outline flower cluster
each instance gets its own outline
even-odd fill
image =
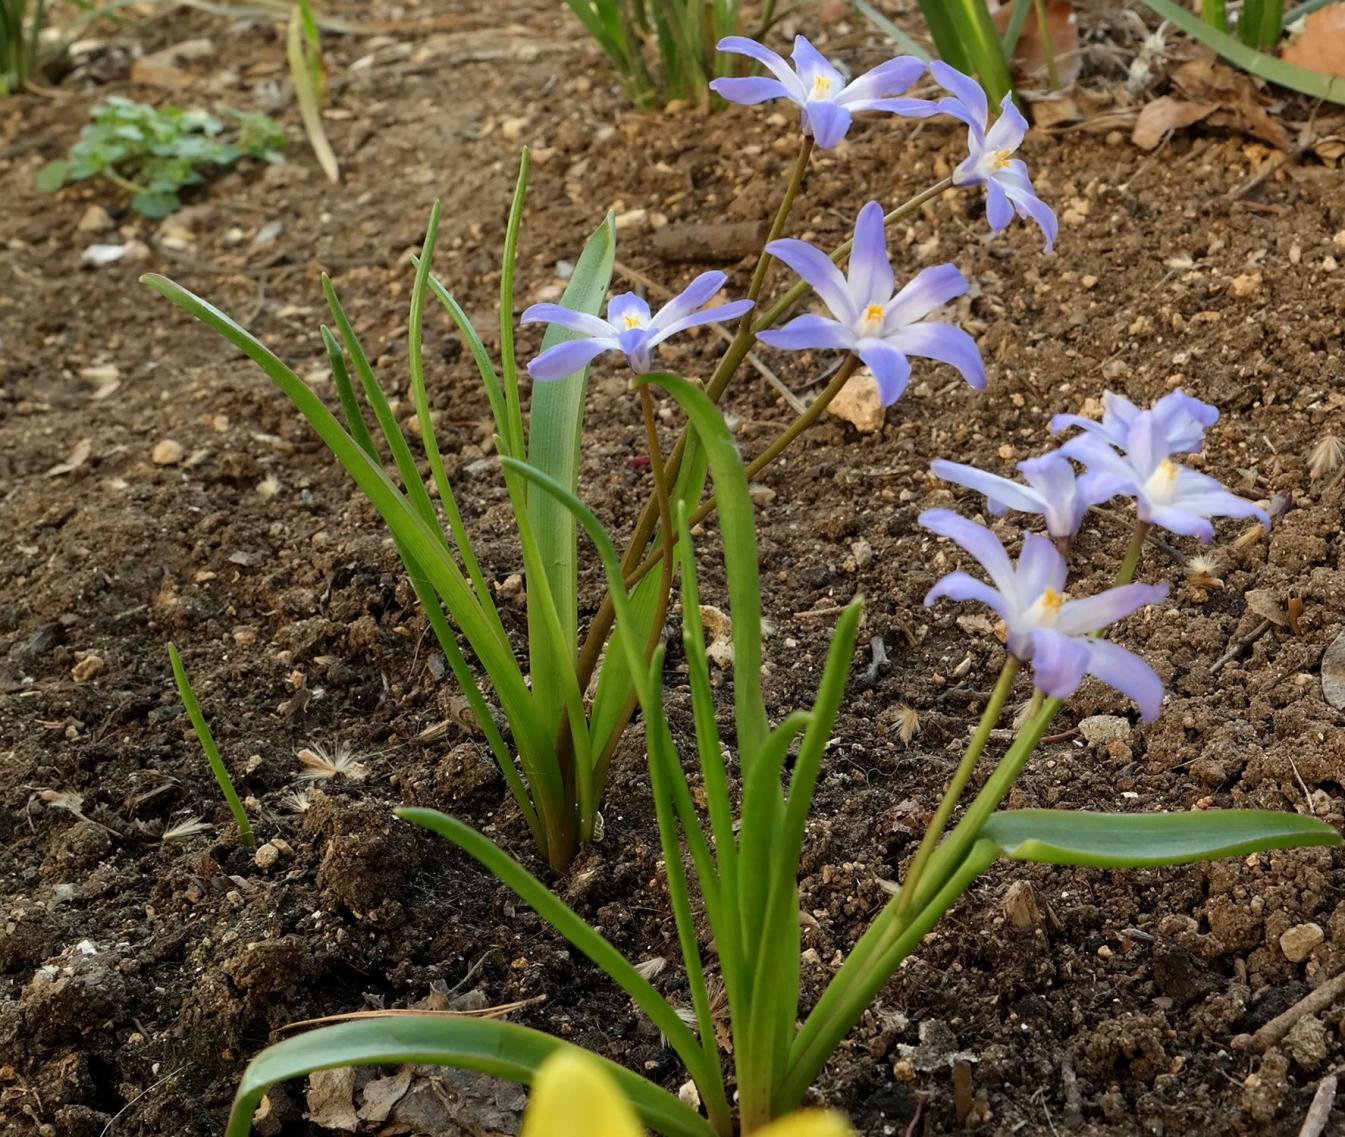
[[[1206,429],[1218,419],[1218,410],[1177,389],[1143,411],[1119,394],[1107,393],[1102,421],[1061,414],[1051,421],[1053,432],[1077,426],[1084,430],[1055,452],[1019,463],[1026,485],[963,464],[938,460],[931,465],[935,475],[985,494],[991,515],[1012,509],[1042,515],[1051,539],[1028,533],[1016,565],[992,531],[945,508],[922,513],[920,525],[958,544],[981,564],[993,585],[957,570],[945,576],[928,592],[926,606],[941,598],[979,601],[1003,619],[1009,655],[1032,666],[1036,687],[1051,697],[1066,698],[1091,674],[1133,698],[1147,722],[1157,717],[1163,694],[1162,684],[1150,667],[1131,652],[1097,637],[1109,625],[1166,596],[1168,586],[1125,583],[1084,599],[1070,599],[1065,590],[1069,567],[1060,547],[1068,547],[1089,507],[1122,495],[1135,498],[1138,542],[1152,525],[1207,540],[1213,535],[1212,516],[1255,516],[1269,527],[1269,518],[1260,507],[1234,494],[1212,478],[1175,462],[1170,455],[1201,450]],[[1088,471],[1079,477],[1070,459],[1083,463]]]
[[[968,125],[968,153],[950,179],[956,187],[984,187],[988,223],[993,233],[1003,230],[1016,213],[1040,226],[1049,253],[1057,235],[1056,215],[1036,194],[1025,164],[1015,157],[1029,125],[1008,97],[992,125],[985,93],[975,80],[942,63],[928,64],[910,55],[892,58],[851,81],[802,35],[796,37],[791,62],[753,40],[734,35],[719,41],[720,51],[742,55],[763,65],[771,76],[718,78],[709,85],[726,100],[749,105],[784,98],[800,107],[802,133],[825,150],[843,141],[857,112],[884,112],[908,118],[949,115]],[[985,368],[972,337],[958,327],[924,319],[938,307],[968,291],[968,282],[950,263],[925,269],[899,289],[888,255],[882,206],[870,201],[858,214],[848,274],[844,276],[828,254],[796,238],[773,241],[765,252],[787,264],[820,298],[831,315],[802,315],[778,330],[756,329],[758,340],[782,350],[837,349],[853,353],[873,371],[884,405],[895,403],[908,385],[911,355],[951,364],[976,389],[986,386]],[[755,306],[752,299],[704,308],[727,280],[722,273],[705,273],[654,316],[641,298],[630,292],[611,300],[607,319],[575,313],[555,304],[537,304],[524,311],[522,323],[553,323],[581,337],[550,347],[529,365],[534,380],[547,381],[575,374],[603,352],[620,351],[637,373],[650,370],[654,348],[672,335],[698,324],[739,319]],[[906,97],[906,91],[928,76],[949,93],[938,100]]]

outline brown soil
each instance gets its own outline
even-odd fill
[[[11,601],[0,618],[0,1120],[12,1134],[147,1135],[217,1133],[242,1066],[288,1021],[439,996],[458,1006],[546,996],[517,1016],[678,1085],[674,1058],[605,978],[462,856],[390,818],[395,803],[428,804],[461,814],[531,863],[525,831],[481,743],[466,731],[382,526],[284,399],[251,365],[134,282],[146,268],[168,273],[233,313],[326,392],[318,272],[330,271],[383,374],[402,385],[409,264],[433,198],[446,202],[438,272],[489,327],[503,219],[520,143],[537,148],[524,242],[519,303],[543,297],[605,209],[752,222],[768,212],[793,155],[793,126],[758,110],[630,115],[558,4],[440,0],[390,39],[330,37],[337,113],[329,125],[347,180],[333,191],[304,152],[293,107],[279,108],[295,140],[289,165],[220,177],[162,231],[99,185],[39,197],[32,180],[107,93],[164,97],[127,81],[130,53],[206,36],[214,53],[182,100],[265,109],[283,82],[283,48],[273,27],[175,10],[106,45],[59,94],[0,103],[0,525],[0,582]],[[923,609],[921,597],[952,559],[913,526],[920,508],[957,499],[925,473],[940,454],[1001,468],[1047,446],[1046,419],[1114,387],[1145,401],[1180,383],[1221,407],[1206,466],[1253,497],[1293,503],[1269,539],[1234,544],[1242,525],[1220,526],[1218,590],[1193,593],[1180,565],[1156,551],[1144,575],[1173,583],[1173,601],[1122,629],[1170,685],[1162,721],[1104,746],[1087,746],[1072,727],[1087,714],[1128,712],[1111,691],[1087,687],[1029,767],[1014,804],[1147,810],[1242,805],[1316,812],[1338,823],[1345,808],[1345,721],[1323,701],[1317,670],[1324,648],[1345,625],[1341,477],[1311,480],[1307,454],[1345,415],[1345,201],[1339,171],[1295,162],[1233,204],[1263,154],[1222,133],[1183,135],[1147,158],[1116,137],[1069,131],[1029,143],[1039,186],[1064,217],[1058,256],[1042,259],[1037,235],[1020,227],[993,243],[967,198],[937,202],[895,236],[904,271],[951,257],[976,284],[958,313],[980,336],[993,381],[980,396],[929,364],[874,436],[829,419],[761,481],[777,495],[760,513],[772,715],[810,698],[836,607],[860,591],[869,598],[864,637],[882,636],[893,662],[867,687],[862,654],[815,808],[803,878],[809,999],[882,901],[937,797],[999,649],[968,608]],[[1305,850],[1161,872],[1110,873],[1010,867],[986,875],[883,993],[817,1087],[872,1137],[902,1132],[923,1100],[923,1133],[957,1129],[953,1067],[969,1064],[971,1123],[984,1133],[1296,1133],[1317,1078],[1345,1062],[1345,1021],[1337,1004],[1260,1059],[1230,1045],[1345,966],[1345,858]],[[633,732],[616,765],[604,840],[556,887],[634,958],[678,955],[661,887],[641,751]],[[817,164],[796,217],[797,232],[839,241],[865,195],[896,201],[929,184],[961,143],[951,126],[871,123]],[[464,352],[436,313],[428,340],[441,441],[489,572],[500,582],[520,568],[497,470],[486,464],[488,407]],[[618,531],[645,490],[640,421],[618,367],[600,366],[591,387],[583,494]],[[238,846],[177,700],[164,651],[176,640],[263,838],[282,837],[291,851],[266,871]],[[315,741],[352,747],[369,776],[328,783],[295,812],[296,750]],[[750,451],[789,417],[765,383],[748,371],[726,402]],[[76,231],[92,201],[150,247],[143,263],[83,267],[84,246],[121,237]],[[1303,601],[1300,635],[1277,626],[1216,674],[1210,663],[1263,618],[1251,592]],[[1126,537],[1122,520],[1099,517],[1080,538],[1083,589],[1102,583]],[[696,268],[659,259],[648,223],[622,230],[620,261],[673,286]],[[884,54],[863,27],[833,24],[826,45],[864,65]],[[1326,936],[1305,963],[1286,959],[1280,935],[1310,921]],[[297,1086],[277,1097],[271,1132],[306,1133]],[[715,350],[708,335],[670,353],[669,365],[702,375]],[[828,360],[770,358],[801,395]],[[670,712],[685,730],[688,694],[676,663],[668,673]],[[196,814],[208,833],[165,844],[161,829]],[[919,734],[900,741],[900,705],[919,711]],[[87,438],[88,458],[71,473],[50,473]],[[175,465],[151,460],[166,438],[184,448]],[[739,251],[707,253],[742,280]],[[721,594],[707,537],[707,601]]]

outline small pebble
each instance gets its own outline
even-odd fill
[[[156,444],[152,453],[152,461],[157,465],[164,466],[175,465],[182,461],[185,451],[183,446],[175,440],[165,439]]]
[[[1305,961],[1316,947],[1323,943],[1325,936],[1323,929],[1316,923],[1303,923],[1287,929],[1280,937],[1281,950],[1288,960],[1296,963]]]
[[[1121,716],[1107,715],[1098,715],[1083,719],[1079,724],[1080,733],[1088,743],[1092,744],[1121,741],[1128,737],[1132,729],[1129,720]]]
[[[104,669],[105,664],[103,658],[92,651],[82,655],[72,670],[72,679],[78,683],[85,683],[92,679]]]
[[[78,231],[88,233],[95,233],[106,232],[115,227],[111,217],[101,205],[93,204],[86,209],[77,226]]]

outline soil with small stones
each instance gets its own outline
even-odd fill
[[[685,222],[762,220],[794,158],[794,120],[763,108],[630,114],[560,5],[445,3],[353,6],[372,34],[329,36],[334,105],[328,124],[346,181],[330,188],[304,149],[275,26],[177,10],[117,34],[82,58],[59,92],[0,102],[0,581],[9,600],[0,618],[0,1115],[5,1134],[217,1134],[244,1063],[288,1022],[375,1007],[530,1002],[513,1017],[609,1055],[675,1089],[683,1078],[671,1054],[620,993],[507,891],[445,844],[390,817],[399,802],[462,815],[540,871],[519,815],[454,693],[382,526],[283,396],[239,354],[135,282],[146,269],[169,274],[234,314],[329,397],[319,273],[330,272],[404,418],[409,257],[436,196],[447,218],[435,267],[485,329],[494,321],[499,246],[520,144],[536,155],[521,252],[519,304],[558,296],[565,267],[606,208],[621,214],[620,263],[672,287],[710,266],[745,282],[745,250],[714,241],[672,261],[655,235]],[[1056,257],[1023,225],[993,242],[971,197],[939,199],[893,232],[899,275],[951,258],[974,283],[955,316],[978,335],[992,383],[978,395],[946,368],[917,362],[911,389],[873,435],[828,418],[759,481],[768,706],[774,721],[811,698],[838,605],[867,596],[863,642],[881,636],[891,661],[868,681],[869,649],[859,653],[813,813],[802,877],[805,1000],[814,999],[911,855],[1001,653],[990,624],[969,606],[922,607],[926,589],[959,558],[914,525],[922,507],[980,504],[926,474],[935,455],[999,469],[1049,446],[1048,417],[1095,406],[1105,386],[1145,402],[1180,384],[1221,408],[1202,466],[1253,498],[1289,505],[1268,539],[1225,522],[1213,547],[1217,584],[1201,587],[1182,562],[1195,548],[1152,549],[1142,575],[1172,585],[1169,603],[1127,620],[1117,637],[1150,660],[1170,689],[1161,721],[1145,728],[1118,695],[1090,682],[1025,771],[1011,804],[1138,811],[1244,806],[1313,812],[1339,825],[1345,808],[1345,717],[1322,699],[1319,660],[1345,623],[1340,471],[1311,476],[1313,446],[1345,431],[1345,188],[1340,171],[1295,161],[1237,199],[1268,155],[1242,138],[1196,131],[1145,157],[1120,137],[1068,131],[1032,137],[1025,154],[1063,223]],[[1313,849],[1161,871],[1116,873],[1008,865],[984,875],[881,994],[816,1086],[866,1133],[1295,1134],[1319,1077],[1345,1062],[1345,1006],[1330,1006],[1260,1057],[1232,1044],[1345,967],[1345,857]],[[288,164],[220,176],[163,226],[135,217],[109,186],[36,194],[35,172],[71,144],[91,105],[110,94],[277,111],[294,140]],[[616,760],[603,840],[553,886],[632,958],[676,957],[639,739],[632,731]],[[521,570],[481,389],[469,358],[437,311],[426,333],[438,439],[511,630],[522,640],[525,618],[507,578]],[[867,195],[897,202],[944,174],[962,139],[951,125],[873,122],[816,161],[794,219],[795,233],[834,244]],[[619,533],[648,488],[642,428],[620,367],[603,362],[590,383],[582,493]],[[264,868],[239,846],[174,692],[165,646],[177,642],[262,840],[280,839]],[[790,414],[761,376],[746,370],[725,401],[746,452],[762,447]],[[1127,538],[1124,517],[1094,516],[1077,542],[1078,593],[1102,586]],[[171,96],[128,80],[133,56],[204,37],[210,56],[180,62],[192,85]],[[868,31],[803,10],[791,19],[860,67],[885,53]],[[301,784],[298,749],[347,747],[365,775]],[[834,358],[764,354],[782,379],[805,397]],[[265,1133],[312,1133],[298,1084],[274,1096]],[[703,377],[718,343],[707,333],[668,348],[667,366]],[[670,717],[684,736],[691,720],[684,668],[675,654],[666,677]],[[86,246],[143,240],[143,260],[88,267]],[[1276,623],[1216,671],[1213,661],[1294,597],[1296,624]],[[1123,737],[1088,745],[1076,727],[1086,716],[1121,713]],[[705,600],[726,604],[707,523]],[[674,1003],[687,997],[673,965],[656,980]],[[163,832],[195,816],[206,831],[165,841]],[[586,615],[600,597],[589,572]]]

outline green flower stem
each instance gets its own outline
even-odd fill
[[[111,166],[107,166],[102,172],[103,176],[117,186],[130,193],[138,195],[150,193],[146,187],[119,173]]]
[[[1116,586],[1130,583],[1134,578],[1143,552],[1145,541],[1152,526],[1149,522],[1137,521],[1131,541],[1127,549],[1116,578]]]
[[[859,358],[850,354],[842,364],[827,386],[799,416],[759,455],[746,468],[748,479],[754,477],[774,460],[805,430],[819,417],[840,391],[859,365]],[[627,588],[632,588],[664,558],[665,545],[630,572],[626,579]],[[716,499],[712,496],[709,500],[702,503],[689,519],[689,524],[693,527],[716,510]]]
[[[1034,7],[1037,20],[1051,88],[1058,91],[1061,85],[1052,35],[1044,0],[1033,0]]]
[[[796,1106],[831,1054],[863,1014],[865,1009],[932,925],[985,866],[975,854],[979,833],[988,818],[1000,805],[1063,704],[1062,699],[1049,699],[1021,732],[955,828],[933,854],[913,895],[912,914],[898,919],[896,911],[899,896],[888,903],[861,938],[808,1017],[791,1050],[789,1067],[776,1100],[777,1111]]]
[[[577,665],[580,686],[587,688],[610,634],[615,615],[609,591],[591,624],[580,651]],[[717,401],[750,350],[756,329],[748,318],[740,322],[737,334],[706,384],[706,389],[712,400]],[[768,234],[767,245],[782,234],[805,177],[814,147],[813,139],[805,135],[799,154]],[[623,558],[623,570],[628,574],[635,569],[655,531],[659,516],[657,499],[651,495],[637,523]],[[666,468],[667,485],[675,484],[689,437],[689,431],[684,430],[667,459]],[[763,247],[753,272],[747,298],[757,301],[766,279],[770,260]]]
[[[1008,655],[975,732],[935,814],[926,831],[897,896],[895,914],[898,919],[904,919],[909,912],[915,891],[926,866],[944,832],[1000,717],[1021,666],[1020,661]]]

